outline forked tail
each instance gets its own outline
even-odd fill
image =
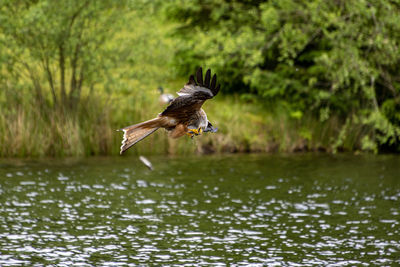
[[[161,122],[160,118],[156,118],[151,120],[137,124],[126,127],[122,129],[120,129],[124,132],[122,144],[120,148],[120,154],[121,154],[138,142],[140,141],[154,132],[161,126]]]

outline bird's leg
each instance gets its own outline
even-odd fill
[[[189,130],[186,134],[190,137],[193,138],[194,136],[194,134],[190,131]]]
[[[202,132],[202,128],[197,128],[199,129],[191,129],[187,132],[187,136],[188,134],[192,139],[196,134],[196,136],[201,134]]]

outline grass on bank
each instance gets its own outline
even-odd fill
[[[45,116],[40,107],[27,103],[16,108],[5,108],[0,115],[0,157],[77,156],[104,155],[118,155],[122,134],[116,130],[125,126],[153,118],[165,108],[158,101],[158,94],[156,88],[147,88],[147,90],[139,90],[128,96],[112,98],[100,97],[83,99],[87,102],[74,113],[69,113],[59,110],[48,111]],[[342,123],[334,119],[322,123],[310,117],[292,118],[286,113],[276,107],[274,111],[269,111],[260,104],[250,103],[245,103],[237,97],[228,97],[221,94],[215,99],[206,102],[204,106],[210,120],[214,126],[219,128],[217,133],[207,133],[192,139],[185,137],[178,139],[169,139],[165,130],[161,129],[139,143],[129,150],[127,154],[165,154],[182,155],[194,153],[257,152],[290,152],[312,150],[334,151],[338,149],[349,150],[359,147],[358,141],[363,130],[361,127],[350,125],[352,134],[341,135],[341,130]]]

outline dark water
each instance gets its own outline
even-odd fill
[[[400,266],[400,157],[393,156],[303,155],[284,156],[268,155],[239,155],[235,156],[222,156],[177,158],[149,157],[156,169],[151,172],[135,158],[100,158],[85,160],[44,161],[36,162],[2,160],[0,166],[0,266],[41,266],[45,265],[68,266],[186,265],[283,266]]]

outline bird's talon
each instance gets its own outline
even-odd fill
[[[188,132],[189,135],[199,135],[201,132],[201,128],[197,129],[190,129]]]

